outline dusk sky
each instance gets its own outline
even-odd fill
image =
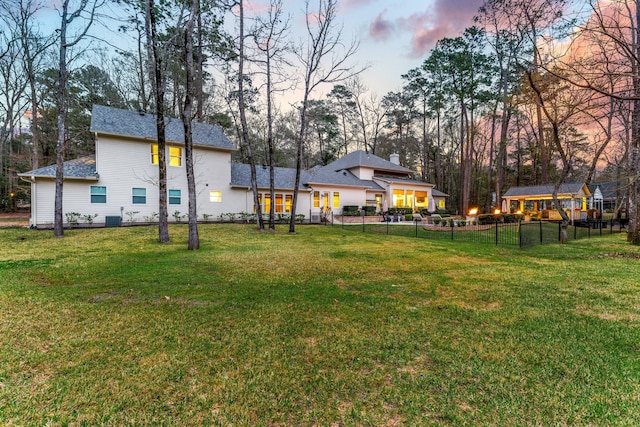
[[[344,21],[344,35],[354,34],[360,41],[360,51],[357,59],[362,64],[367,63],[372,65],[363,76],[364,83],[381,97],[388,91],[400,89],[403,83],[400,75],[420,65],[438,40],[444,37],[457,37],[467,27],[473,25],[473,19],[484,0],[344,0],[339,3],[341,16]],[[291,0],[291,4],[299,4],[299,1]]]
[[[421,64],[430,50],[441,37],[457,37],[467,27],[474,24],[472,20],[483,0],[338,0],[339,20],[344,25],[343,34],[347,44],[352,36],[360,41],[360,49],[354,61],[360,66],[370,66],[361,76],[362,81],[369,89],[380,97],[392,90],[400,90],[403,84],[401,75]],[[300,0],[285,0],[286,11],[290,14],[292,29],[297,39],[304,36],[304,2]],[[42,15],[45,30],[49,29],[53,30],[59,26],[59,17],[57,12],[50,9]],[[104,36],[104,27],[96,26],[92,31],[111,41],[121,36],[115,31],[116,26],[111,22],[107,24],[112,35]],[[268,0],[245,0],[250,8],[265,10]],[[105,15],[116,16],[120,13],[117,6],[111,4]],[[317,0],[310,0],[311,9],[317,6]],[[134,49],[135,45],[132,41],[130,48]],[[321,91],[327,91],[331,88],[322,88]]]

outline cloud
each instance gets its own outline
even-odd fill
[[[473,18],[477,13],[484,0],[435,0],[427,11],[399,18],[394,21],[385,20],[383,16],[386,10],[376,17],[370,28],[370,34],[375,40],[382,41],[386,40],[395,29],[411,33],[411,44],[410,57],[421,57],[434,47],[437,41],[445,37],[457,37],[468,27],[473,25]]]
[[[373,0],[346,0],[339,4],[342,6],[346,9],[353,9],[353,8],[365,6],[373,2]]]
[[[388,39],[395,28],[395,24],[390,21],[385,19],[384,16],[387,12],[386,8],[384,11],[380,13],[370,25],[369,29],[369,33],[371,37],[375,40],[380,41],[384,41]]]

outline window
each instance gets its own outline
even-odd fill
[[[156,144],[152,144],[151,147],[151,162],[156,165],[159,164],[158,149],[158,145]]]
[[[286,195],[285,198],[285,212],[286,212],[290,213],[292,210],[292,202],[293,196],[291,195]]]
[[[106,203],[107,201],[107,190],[105,186],[91,186],[90,189],[90,195],[91,203]]]
[[[182,165],[182,148],[180,147],[173,146],[169,147],[169,164],[170,166],[179,167]]]
[[[175,146],[169,146],[169,166],[179,167],[182,166],[182,148]],[[152,164],[159,164],[159,152],[157,144],[151,144],[151,160]]]
[[[320,206],[320,192],[318,191],[314,191],[313,194],[313,207],[315,208],[319,208]]]
[[[340,197],[339,192],[334,192],[333,195],[333,207],[335,208],[339,208],[340,206]]]
[[[219,203],[222,201],[221,198],[221,192],[219,191],[210,191],[210,202]]]
[[[405,207],[405,195],[404,190],[393,190],[392,197],[393,195],[393,207]]]
[[[281,194],[276,194],[275,197],[275,211],[279,213],[282,212],[283,212],[283,195]]]
[[[265,194],[264,197],[264,207],[263,212],[268,213],[270,213],[271,207],[271,198],[270,194]]]
[[[146,204],[146,188],[132,188],[132,203],[135,204]]]
[[[173,189],[175,190],[169,190],[169,204],[172,205],[177,205],[181,204],[181,190],[177,190]]]

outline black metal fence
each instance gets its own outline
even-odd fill
[[[522,247],[559,242],[561,238],[561,231],[562,223],[557,221],[542,221],[506,223],[498,221],[492,224],[456,226],[452,223],[445,226],[425,225],[421,221],[398,223],[383,222],[379,223],[366,222],[366,217],[362,217],[362,222],[340,223],[333,223],[334,226],[340,226],[346,231],[353,231],[439,240],[446,240]],[[589,238],[608,234],[626,232],[626,220],[612,220],[605,221],[580,221],[569,225],[567,229],[567,236],[569,240]]]

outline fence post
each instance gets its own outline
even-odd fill
[[[518,229],[517,227],[519,239],[519,247],[522,248],[522,221],[521,221],[519,222],[518,223]]]
[[[496,217],[495,226],[495,243],[497,247],[499,240],[498,222],[498,220]]]
[[[414,220],[415,224],[415,235],[417,239],[418,236],[418,221],[416,220]]]
[[[365,216],[363,211],[362,220],[362,231],[364,234],[365,230]]]
[[[542,222],[540,219],[539,224],[539,232],[540,244],[544,243],[543,242],[543,235]]]
[[[451,232],[451,239],[453,242],[454,238],[454,221],[452,220],[448,221],[450,222]]]

